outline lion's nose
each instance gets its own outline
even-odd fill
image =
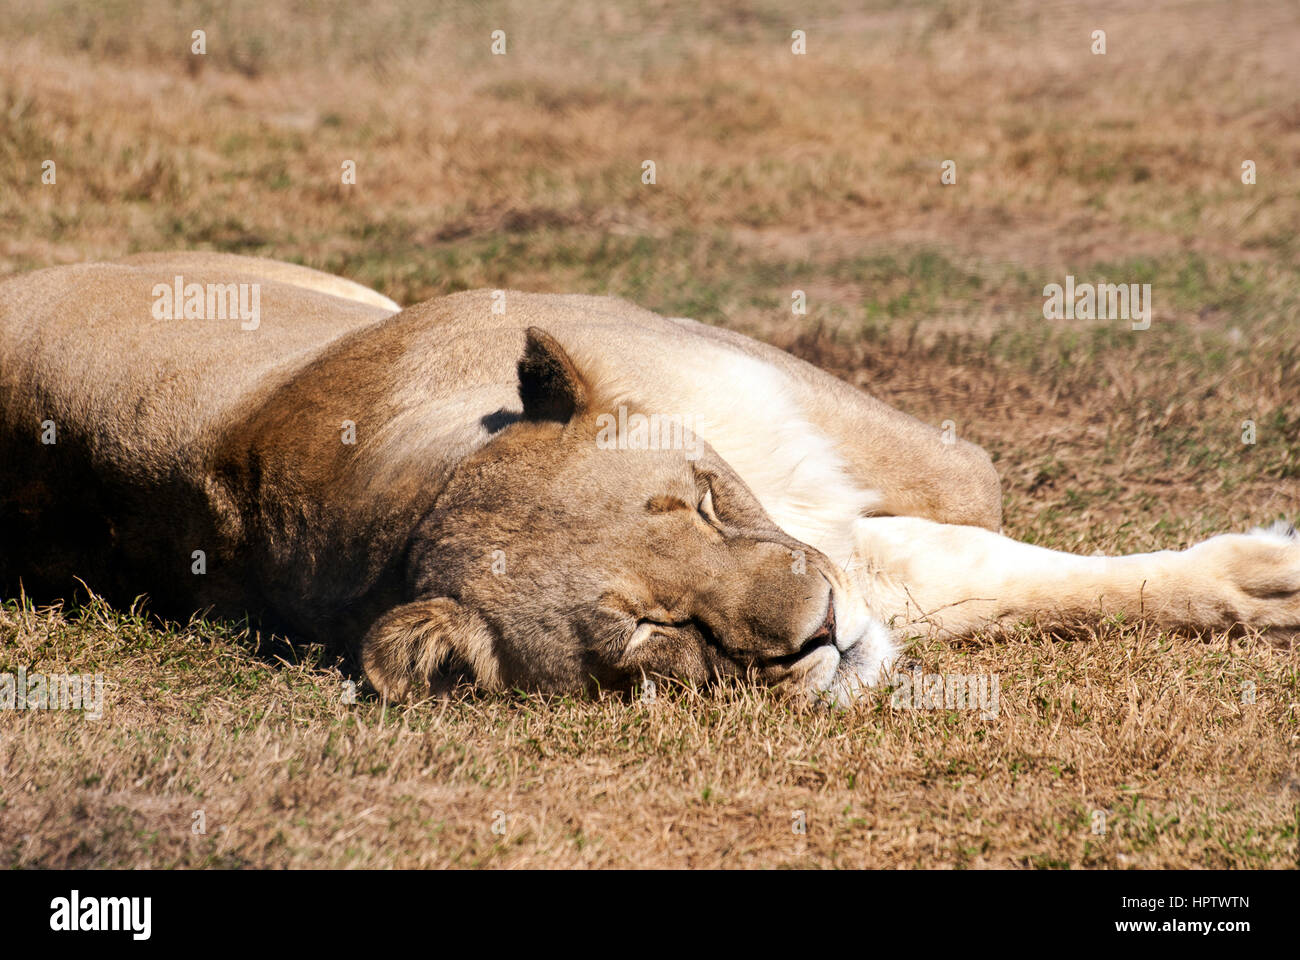
[[[834,601],[833,595],[828,597],[826,616],[821,624],[805,641],[803,645],[804,649],[811,649],[816,646],[836,644],[836,623]]]

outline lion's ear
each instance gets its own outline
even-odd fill
[[[481,617],[452,599],[438,598],[418,601],[397,607],[378,619],[367,632],[362,644],[362,664],[370,684],[385,698],[397,702],[427,694],[440,695],[448,692],[459,682],[468,681],[488,690],[501,688],[500,663],[495,653],[492,633]]]
[[[523,406],[525,419],[535,421],[551,421],[566,423],[587,408],[590,400],[589,386],[567,353],[552,336],[539,327],[527,327],[525,352],[518,363],[519,393]]]

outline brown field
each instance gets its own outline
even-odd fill
[[[795,3],[652,0],[590,8],[547,0],[428,5],[417,0],[78,5],[15,0],[0,19],[0,274],[167,247],[271,255],[344,274],[406,303],[476,286],[621,295],[660,312],[725,324],[785,346],[936,426],[945,420],[993,453],[1004,482],[1008,534],[1088,554],[1174,547],[1300,512],[1300,9],[1292,2],[1008,3],[832,1],[810,15]],[[51,611],[12,597],[0,604],[0,672],[103,673],[105,714],[0,711],[0,866],[1296,867],[1300,860],[1300,649],[1259,636],[1181,636],[1114,621],[1055,637],[1031,625],[957,644],[918,638],[910,655],[927,671],[998,676],[999,713],[895,708],[886,691],[840,712],[791,702],[759,688],[660,689],[657,699],[544,699],[520,693],[386,709],[366,692],[344,703],[346,674],[330,656],[218,623],[165,624],[96,603]],[[1153,324],[1043,320],[1042,287],[1065,278],[1153,285]],[[791,317],[793,289],[807,291],[808,316]],[[490,55],[491,30],[507,31],[507,55]],[[794,28],[808,31],[808,55],[790,54]],[[207,55],[189,53],[193,29],[207,30]],[[1093,29],[1107,31],[1107,55],[1089,52]],[[357,185],[340,184],[341,163],[356,161]],[[956,161],[957,184],[939,183],[945,159]],[[1257,184],[1242,184],[1242,161],[1257,163]],[[45,159],[57,162],[57,183],[40,182]],[[657,183],[640,182],[645,159],[656,161]]]

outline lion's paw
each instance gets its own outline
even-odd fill
[[[1221,535],[1192,548],[1209,567],[1209,572],[1218,582],[1227,586],[1236,617],[1244,625],[1279,632],[1300,632],[1300,536],[1290,523],[1279,522],[1267,527],[1256,528],[1245,534]]]

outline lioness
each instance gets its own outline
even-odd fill
[[[1290,528],[1216,537],[1187,550],[1112,558],[1065,555],[1002,537],[999,481],[988,456],[774,348],[725,330],[653,314],[618,299],[485,291],[460,293],[405,308],[351,282],[285,263],[215,254],[157,254],[35,272],[0,284],[0,576],[6,590],[65,596],[77,579],[119,601],[147,592],[162,612],[252,613],[268,626],[312,639],[359,645],[366,676],[381,695],[395,700],[444,691],[464,679],[488,690],[517,686],[549,691],[626,687],[653,673],[695,681],[745,674],[845,701],[890,669],[896,630],[931,630],[950,636],[1013,620],[1121,614],[1188,628],[1300,628],[1300,544]],[[258,303],[256,318],[231,306],[236,293]]]

